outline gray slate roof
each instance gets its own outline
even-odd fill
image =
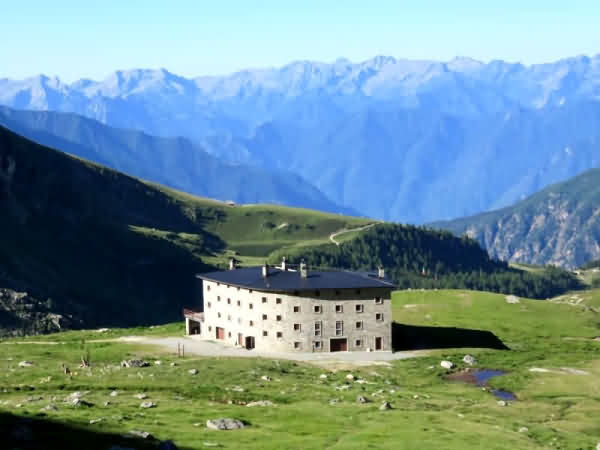
[[[308,278],[302,278],[299,272],[270,267],[268,277],[262,277],[262,266],[257,267],[239,268],[232,270],[220,271],[200,274],[196,275],[197,278],[259,291],[276,292],[287,292],[326,289],[345,289],[378,288],[394,289],[395,285],[389,279],[380,279],[374,274],[361,272],[339,271],[308,271]]]

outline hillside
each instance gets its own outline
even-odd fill
[[[139,131],[114,128],[93,120],[74,114],[40,111],[23,111],[0,107],[0,124],[23,136],[40,144],[55,148],[128,174],[196,195],[223,200],[229,200],[239,203],[269,203],[308,208],[338,213],[355,214],[351,209],[338,206],[302,177],[283,170],[266,170],[252,165],[226,162],[206,152],[200,145],[183,138],[173,138],[155,137]]]
[[[309,181],[334,203],[349,207],[368,217],[411,223],[420,223],[457,218],[508,206],[550,185],[600,165],[597,146],[600,136],[600,105],[597,94],[600,83],[600,56],[568,58],[546,64],[525,65],[497,60],[485,63],[462,57],[449,61],[413,61],[381,56],[355,63],[342,59],[330,63],[299,61],[277,68],[247,70],[224,76],[187,78],[162,70],[120,70],[99,81],[82,80],[71,83],[43,76],[20,80],[0,80],[0,103],[18,109],[73,112],[115,127],[141,130],[154,135],[188,138],[222,160],[260,167],[269,171],[291,171]]]
[[[510,207],[495,211],[452,221],[435,223],[431,226],[443,228],[458,234],[465,234],[479,241],[489,252],[492,256],[508,261],[545,265],[553,264],[571,268],[577,267],[591,260],[600,258],[600,176],[600,169],[592,169],[565,182],[553,185]]]
[[[327,241],[329,234],[339,229],[365,225],[366,220],[306,210],[263,205],[231,207],[224,203],[195,197],[135,179],[111,170],[36,144],[0,127],[0,205],[3,215],[0,225],[0,334],[57,330],[62,327],[133,325],[162,322],[179,319],[182,305],[188,304],[195,291],[193,283],[195,273],[214,268],[204,263],[222,264],[235,251],[241,259],[267,243],[268,249]]]

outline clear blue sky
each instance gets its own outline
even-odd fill
[[[38,74],[57,75],[68,82],[83,77],[100,79],[116,69],[163,67],[180,75],[222,74],[250,67],[279,66],[298,59],[332,61],[342,56],[357,62],[381,54],[414,59],[448,60],[458,55],[484,60],[503,59],[531,64],[582,54],[592,55],[600,53],[600,0],[452,0],[439,1],[429,0],[297,0],[179,0],[107,0],[103,1],[59,0],[19,0],[3,4],[0,13],[0,77],[21,78]]]

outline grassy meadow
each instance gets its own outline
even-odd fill
[[[466,291],[397,291],[393,297],[394,320],[402,326],[436,337],[439,341],[424,339],[422,356],[369,367],[327,368],[281,360],[180,357],[155,347],[109,340],[123,335],[182,336],[182,323],[148,328],[69,332],[29,338],[3,340],[0,346],[0,418],[10,413],[13,421],[23,419],[55,421],[70,428],[71,444],[84,439],[86,448],[107,448],[105,439],[117,439],[131,430],[147,431],[161,440],[172,439],[179,448],[206,448],[213,445],[225,448],[295,449],[430,448],[459,449],[536,449],[540,448],[593,449],[600,440],[600,343],[592,339],[600,335],[600,290],[578,292],[547,301],[520,299],[518,303],[508,303],[503,295]],[[512,391],[518,398],[502,407],[491,393],[476,386],[444,380],[449,372],[438,365],[443,358],[455,362],[457,371],[466,367],[461,358],[468,353],[477,358],[476,367],[505,370],[508,374],[491,380],[492,387]],[[244,430],[212,431],[205,427],[206,419],[234,417],[249,424]],[[486,343],[463,339],[472,330],[485,330],[502,341],[510,350],[480,348]],[[152,366],[143,368],[120,368],[120,360],[144,357]],[[63,400],[77,390],[94,406],[72,406]],[[157,405],[152,409],[140,409],[140,392]],[[247,407],[242,403],[269,399],[275,406]],[[90,355],[91,368],[77,368],[82,354]],[[346,380],[347,373],[368,381],[363,384]],[[378,410],[384,399],[392,404],[393,410]],[[19,361],[31,360],[33,367],[19,368]],[[62,373],[62,362],[71,368],[71,376]],[[357,402],[359,394],[371,400],[364,405]],[[396,342],[409,347],[415,342]],[[463,348],[446,348],[448,344]]]

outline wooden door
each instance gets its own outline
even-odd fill
[[[244,341],[243,334],[239,333],[238,334],[238,345],[243,347],[244,345]]]
[[[332,352],[347,351],[348,347],[347,346],[347,338],[332,338],[330,341],[330,352]]]
[[[376,337],[375,340],[375,350],[382,350],[383,345],[382,344],[382,337]]]
[[[255,341],[253,336],[247,336],[245,339],[246,345],[246,349],[250,350],[254,348],[255,346]]]
[[[216,327],[216,339],[223,340],[225,339],[225,329],[220,327]]]

